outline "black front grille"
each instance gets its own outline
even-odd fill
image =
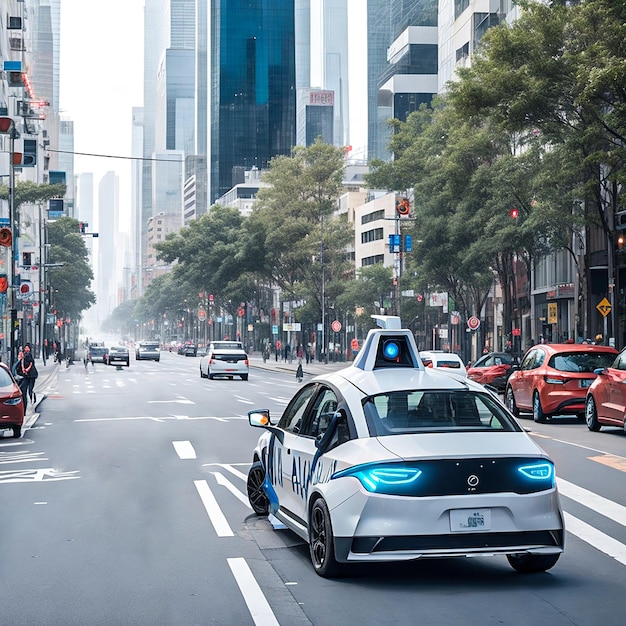
[[[546,462],[542,459],[517,457],[492,458],[443,459],[408,462],[404,464],[418,469],[422,472],[418,479],[404,491],[403,495],[414,497],[423,497],[456,495],[502,493],[530,494],[554,488],[554,479],[536,480],[527,477],[519,471],[520,467]]]
[[[557,547],[562,546],[562,531],[528,531],[526,532],[489,533],[460,533],[441,535],[400,536],[386,537],[363,537],[355,538],[352,543],[352,552],[364,554],[385,552],[406,551],[420,552],[424,551],[492,549],[512,548],[541,547]]]

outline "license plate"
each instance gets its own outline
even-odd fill
[[[450,510],[450,528],[452,532],[470,532],[487,531],[491,529],[491,509],[462,509]]]
[[[580,388],[586,388],[590,386],[592,384],[593,380],[594,379],[581,379],[580,382]]]

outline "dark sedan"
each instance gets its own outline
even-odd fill
[[[129,352],[128,348],[124,346],[116,346],[109,349],[108,360],[108,364],[111,365],[121,366],[124,365],[128,367],[130,363]]]

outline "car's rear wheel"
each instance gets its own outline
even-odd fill
[[[311,560],[316,573],[322,577],[327,578],[335,577],[341,574],[342,570],[342,565],[337,562],[334,551],[334,540],[330,515],[327,505],[323,499],[318,498],[313,505],[311,510],[309,522],[309,545]]]
[[[17,425],[12,427],[13,435],[14,438],[20,438],[21,434],[21,426]]]
[[[211,369],[207,370],[207,376],[209,380],[212,380],[213,378],[213,374],[211,374],[210,370]]]
[[[531,554],[523,554],[519,555],[507,555],[508,562],[518,573],[534,573],[546,571],[554,566],[557,562],[559,560],[560,554],[541,555]]]
[[[510,412],[517,418],[519,418],[520,414],[516,404],[514,395],[512,387],[508,386],[506,390],[506,405]]]
[[[543,411],[539,394],[536,390],[533,395],[533,418],[535,422],[542,423],[546,421],[548,416]]]
[[[266,516],[269,512],[269,500],[263,488],[265,477],[265,469],[260,461],[256,461],[251,467],[248,474],[247,483],[247,493],[250,504],[255,513],[260,516]]]
[[[241,377],[242,380],[247,381],[248,379],[248,374],[242,374]]]
[[[585,421],[587,426],[590,431],[597,432],[600,430],[601,426],[598,421],[597,408],[593,396],[589,395],[587,398],[585,406]]]

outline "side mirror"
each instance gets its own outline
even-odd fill
[[[593,373],[597,375],[601,375],[606,374],[607,370],[606,368],[598,368],[594,369]]]
[[[271,424],[270,413],[269,409],[258,409],[248,412],[249,424],[254,427],[264,428],[276,436],[281,443],[281,445],[284,441],[284,432]]]
[[[249,425],[256,427],[264,427],[271,426],[270,412],[269,409],[259,409],[248,412]]]

